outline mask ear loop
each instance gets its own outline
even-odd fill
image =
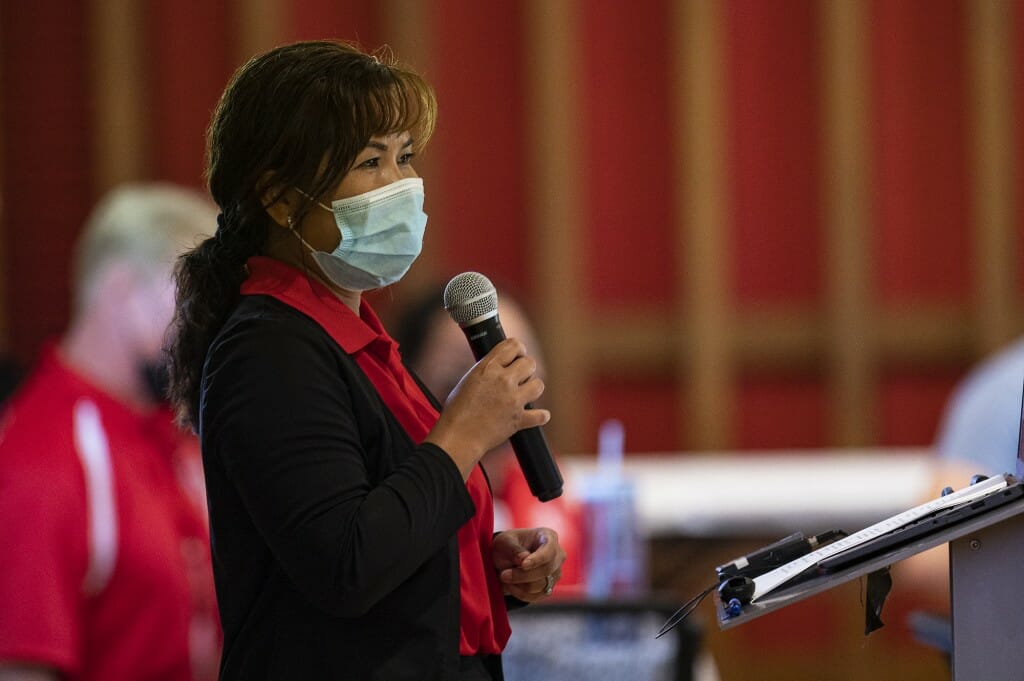
[[[333,208],[329,207],[297,187],[293,188],[300,194],[306,198],[313,202],[321,208],[329,212],[334,213]]]
[[[305,241],[298,229],[296,227],[292,216],[288,215],[286,219],[287,221],[287,227],[300,241],[311,252],[316,250],[309,243]]]
[[[301,252],[301,262],[304,274],[308,277],[313,276],[323,282],[323,276],[311,271],[309,260],[316,262],[316,258],[312,255],[317,252],[309,243],[305,241],[295,224],[294,219],[290,214],[286,217],[287,223],[287,229],[293,233],[306,248],[306,251]],[[316,271],[322,272],[321,268],[317,262]]]
[[[300,259],[302,264],[303,270],[307,277],[311,274],[307,258],[312,258],[312,254],[314,250],[310,244],[306,242],[297,228],[292,215],[288,215],[286,219],[287,223],[287,229],[298,238],[301,244],[306,247],[307,251],[300,251]]]
[[[296,227],[292,215],[287,215],[287,228],[293,232],[299,239],[302,244],[305,245],[310,252],[317,251],[309,244],[304,240],[301,234]],[[293,187],[297,192],[321,208],[333,214],[334,210],[297,187]]]

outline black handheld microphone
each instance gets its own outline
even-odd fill
[[[447,285],[444,292],[444,306],[454,321],[463,329],[475,358],[479,360],[506,337],[498,317],[496,289],[487,277],[475,272],[465,272],[453,278]],[[559,497],[563,491],[563,479],[549,449],[540,427],[534,427],[518,431],[512,435],[510,441],[523,474],[533,495],[543,502]]]

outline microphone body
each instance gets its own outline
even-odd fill
[[[480,359],[506,338],[497,313],[497,299],[493,287],[485,277],[476,273],[465,273],[452,280],[446,289],[445,306],[463,330],[476,360]],[[533,495],[543,502],[559,497],[563,491],[563,477],[550,451],[540,426],[519,430],[510,437],[510,442],[523,474]],[[467,320],[461,320],[453,309],[459,305],[460,301],[449,301],[449,291],[459,279],[470,275],[478,277],[490,287],[489,295],[493,302],[493,309],[485,309],[483,314]],[[528,403],[525,408],[532,408]]]

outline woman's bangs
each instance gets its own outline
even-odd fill
[[[378,135],[387,135],[409,131],[413,138],[416,148],[422,148],[433,132],[436,115],[436,102],[431,88],[417,75],[408,72],[392,71],[393,78],[387,85],[375,90],[369,99],[370,109],[368,113],[373,134]]]

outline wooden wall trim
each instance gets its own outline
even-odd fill
[[[383,4],[384,34],[390,37],[388,42],[398,59],[436,86],[432,74],[437,73],[434,39],[436,33],[431,26],[436,14],[418,0],[388,0]],[[424,240],[422,253],[417,262],[400,284],[402,291],[423,291],[436,286],[442,277],[438,239],[430,237],[432,225],[428,222],[428,235]],[[425,179],[426,195],[426,211],[432,215],[448,215],[444,207],[446,198],[442,192],[432,190],[439,185],[431,179],[441,177],[436,158],[429,144],[415,160],[415,169]],[[443,111],[446,104],[442,101],[438,104]]]
[[[235,62],[232,66],[232,72],[256,55],[267,51],[281,44],[284,40],[285,19],[282,4],[285,0],[234,0],[233,9],[237,30],[234,53]]]
[[[686,444],[687,448],[721,450],[731,447],[733,364],[729,332],[731,307],[728,297],[728,226],[724,163],[726,149],[723,92],[724,82],[721,5],[715,0],[697,0],[676,6],[674,20],[676,42],[683,48],[676,52],[674,97],[679,121],[675,158],[681,159],[681,187],[676,197],[677,239],[675,246],[680,273],[677,297],[680,305],[674,316],[679,325],[673,335],[692,339],[677,348],[678,386],[689,417]]]
[[[974,359],[972,316],[967,309],[952,307],[916,308],[891,311],[877,310],[863,321],[867,342],[873,349],[874,365],[939,366],[961,367]],[[740,368],[760,373],[778,371],[811,371],[831,368],[834,354],[829,345],[828,318],[814,311],[768,309],[736,315],[728,332],[734,369]],[[592,363],[615,368],[608,372],[617,375],[660,375],[677,370],[678,361],[692,352],[692,334],[679,330],[677,323],[667,318],[659,320],[643,314],[609,313],[592,325],[587,338],[583,339],[583,350]],[[1017,316],[1024,319],[1024,310],[1017,308]]]
[[[970,117],[973,128],[972,178],[974,253],[974,279],[978,349],[984,354],[993,351],[1013,339],[1016,331],[1016,266],[1018,251],[1014,226],[1014,189],[1015,121],[1021,120],[1015,110],[1011,48],[1012,8],[1010,0],[974,0],[968,3],[966,28],[972,89]]]
[[[526,78],[528,104],[527,147],[535,151],[528,158],[528,193],[531,211],[529,244],[544,244],[543,248],[531,248],[533,269],[528,276],[537,283],[540,328],[548,361],[547,404],[558,405],[548,429],[559,451],[580,453],[589,439],[584,432],[585,404],[578,398],[585,393],[585,376],[597,373],[584,357],[581,339],[590,334],[583,291],[580,247],[584,242],[580,190],[582,144],[578,132],[578,111],[567,103],[581,101],[577,11],[584,11],[577,3],[530,0],[526,6],[526,42],[533,47]]]
[[[147,83],[144,70],[145,5],[131,0],[109,0],[92,4],[91,19],[92,84],[94,119],[94,195],[98,197],[117,184],[145,178],[149,171],[150,144],[145,105],[147,101]]]
[[[825,259],[827,284],[830,390],[834,416],[832,441],[838,446],[859,446],[874,442],[873,404],[875,362],[869,319],[871,310],[870,211],[868,184],[867,102],[869,89],[866,75],[867,19],[868,6],[858,0],[829,0],[820,4],[823,63],[823,154],[826,242]]]
[[[915,367],[943,365],[960,368],[973,362],[972,346],[974,338],[971,315],[963,308],[928,308],[917,306],[912,309],[878,312],[870,325],[873,340],[872,345],[876,350],[876,365]]]

